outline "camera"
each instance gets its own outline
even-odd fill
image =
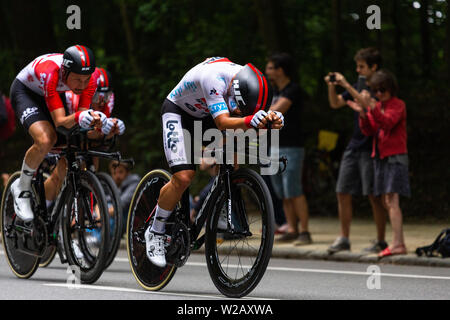
[[[336,81],[336,76],[333,72],[333,74],[331,74],[329,78],[331,83],[337,82]]]

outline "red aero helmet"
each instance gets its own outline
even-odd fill
[[[102,68],[97,68],[98,71],[100,75],[97,80],[97,91],[100,92],[105,92],[112,91],[112,78],[110,72]]]
[[[271,86],[262,72],[257,69],[252,63],[247,63],[235,76],[232,85],[235,98],[239,109],[244,116],[252,115],[261,110],[267,111],[272,102],[273,95],[273,91]]]
[[[66,49],[63,55],[63,60],[62,67],[69,72],[72,72],[77,74],[88,75],[94,72],[96,67],[94,55],[91,49],[87,47],[80,45],[75,45]]]

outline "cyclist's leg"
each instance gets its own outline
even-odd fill
[[[11,103],[16,115],[33,140],[33,144],[26,152],[22,166],[20,178],[11,186],[14,199],[15,199],[15,210],[19,217],[26,221],[31,221],[33,218],[33,213],[31,209],[31,180],[36,170],[48,152],[56,141],[56,133],[54,129],[50,115],[48,111],[44,97],[38,95],[27,88],[16,78],[11,86]]]
[[[195,170],[183,170],[174,173],[171,178],[169,182],[161,188],[160,195],[158,201],[158,206],[156,213],[155,219],[159,217],[164,216],[161,211],[170,212],[174,209],[176,205],[180,200],[185,190],[190,186],[191,182],[195,175]],[[153,232],[161,225],[160,221],[156,220],[152,228]],[[160,212],[157,211],[160,209]],[[165,217],[168,218],[169,216]]]
[[[65,177],[67,168],[67,161],[65,158],[61,158],[58,162],[55,168],[52,172],[49,178],[45,181],[44,185],[45,189],[46,200],[52,201],[56,199]]]
[[[34,143],[26,152],[22,166],[20,178],[11,186],[14,198],[15,198],[15,209],[20,218],[26,221],[31,221],[34,216],[31,206],[31,181],[35,172],[39,165],[44,159],[46,154],[50,151],[56,141],[56,134],[54,129],[48,121],[38,121],[31,125],[28,131],[33,139]]]
[[[146,230],[145,235],[147,256],[153,264],[162,267],[166,265],[164,250],[165,232],[165,224],[184,192],[189,186],[195,174],[195,166],[191,160],[191,150],[186,150],[185,139],[191,139],[185,133],[184,129],[192,133],[193,122],[194,120],[182,111],[177,105],[166,99],[161,108],[161,112],[163,135],[163,142],[166,159],[170,167],[173,174],[170,181],[161,189],[156,208],[154,221],[151,227]]]

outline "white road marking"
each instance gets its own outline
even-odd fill
[[[44,286],[53,287],[60,287],[77,290],[78,289],[100,290],[107,291],[112,291],[125,292],[147,294],[151,294],[165,296],[174,296],[199,298],[210,298],[224,300],[222,299],[234,300],[220,295],[211,295],[191,294],[175,293],[171,292],[151,291],[118,287],[103,286],[78,284],[76,285],[69,285],[65,283],[45,283]],[[245,297],[240,299],[249,300],[276,300],[274,299],[262,298],[258,297]]]
[[[442,276],[420,275],[407,274],[385,273],[373,273],[362,271],[363,272],[353,271],[334,270],[324,269],[296,268],[278,267],[274,267],[268,266],[266,270],[275,271],[293,272],[316,273],[338,274],[347,275],[372,276],[375,275],[385,277],[393,277],[404,278],[421,279],[444,280],[450,280],[450,276]],[[189,266],[200,267],[207,267],[206,263],[198,262],[188,262],[185,264]],[[124,258],[116,258],[115,261],[120,262],[128,262],[128,259]],[[242,267],[237,265],[228,265],[228,267],[233,268]],[[250,266],[244,265],[243,268],[250,268]]]

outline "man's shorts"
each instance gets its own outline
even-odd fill
[[[270,176],[273,188],[276,194],[279,199],[285,199],[297,197],[303,195],[302,180],[302,171],[304,159],[304,148],[296,147],[279,147],[279,157],[285,156],[288,160],[286,168],[284,172],[275,174]]]
[[[37,94],[28,88],[17,79],[15,79],[11,86],[10,93],[11,105],[17,117],[27,132],[33,123],[40,121],[48,121],[55,129],[55,126],[51,116],[44,97]],[[57,143],[54,145],[60,145],[65,143],[65,137],[57,133]]]
[[[361,151],[350,149],[346,149],[342,157],[336,188],[336,193],[342,193],[356,195],[362,195],[366,196],[374,193],[373,192],[374,176],[373,161],[370,151]]]
[[[161,114],[163,133],[163,141],[165,156],[172,173],[184,170],[196,170],[195,162],[194,146],[205,144],[209,144],[211,142],[195,142],[193,138],[202,139],[204,132],[209,129],[217,127],[212,117],[208,117],[200,119],[193,117],[184,111],[170,100],[166,99],[161,108]],[[202,128],[200,137],[198,132],[195,136],[194,125],[196,121]]]

